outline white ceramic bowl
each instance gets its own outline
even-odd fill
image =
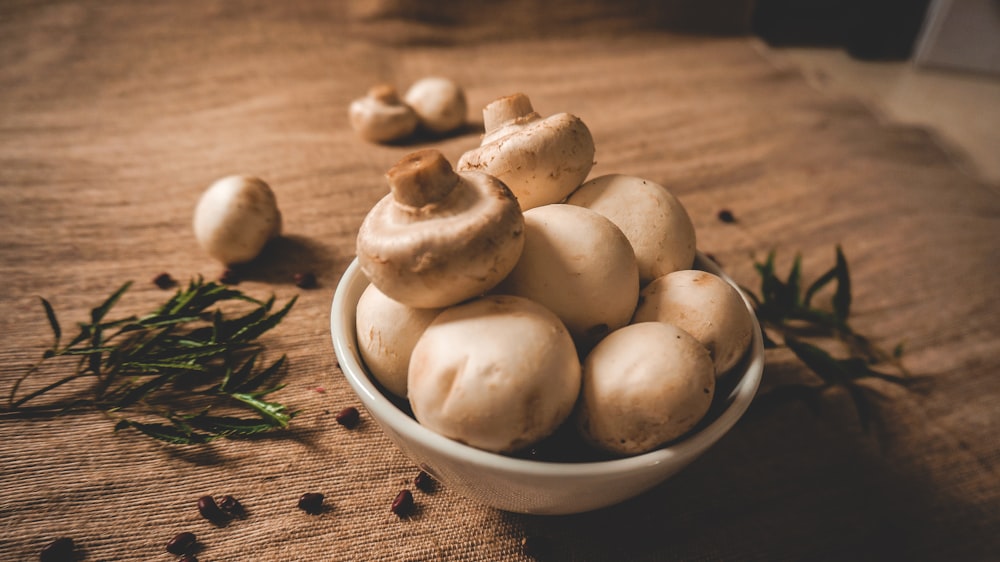
[[[718,396],[706,419],[694,432],[667,446],[638,456],[590,462],[550,462],[505,456],[477,449],[444,437],[422,426],[385,396],[366,371],[358,352],[355,327],[356,304],[368,283],[356,260],[347,269],[336,290],[332,304],[331,327],[334,348],[344,375],[366,409],[388,437],[418,466],[447,487],[473,500],[506,511],[535,514],[566,514],[588,511],[612,505],[638,495],[663,482],[703,453],[729,430],[749,407],[761,380],[764,360],[761,333],[756,321],[751,348],[743,361],[720,382],[719,388],[730,390],[727,396]],[[699,253],[696,268],[714,273],[735,284],[712,262]]]

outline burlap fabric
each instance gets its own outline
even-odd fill
[[[814,92],[795,71],[770,63],[748,39],[675,35],[657,27],[682,13],[642,2],[555,4],[542,8],[523,2],[465,4],[455,13],[400,3],[188,3],[6,2],[0,9],[0,386],[4,393],[50,341],[38,295],[49,298],[69,326],[128,278],[137,283],[120,305],[122,312],[144,312],[167,297],[149,281],[163,270],[180,279],[217,276],[222,269],[196,247],[190,226],[194,202],[211,180],[233,173],[255,174],[271,182],[285,216],[286,237],[269,250],[239,287],[255,296],[301,297],[290,316],[265,340],[271,351],[289,354],[288,386],[275,397],[302,411],[288,432],[265,438],[189,447],[164,446],[130,432],[113,433],[109,420],[87,411],[53,419],[0,413],[0,560],[35,560],[43,546],[60,535],[75,538],[86,560],[170,560],[163,546],[176,532],[193,531],[203,545],[200,560],[523,560],[522,537],[546,537],[551,560],[987,560],[1000,553],[1000,407],[1000,310],[996,298],[1000,250],[1000,200],[995,189],[959,172],[926,131],[883,124],[862,104]],[[847,395],[831,390],[818,416],[796,402],[745,419],[704,457],[654,491],[617,507],[577,516],[530,517],[483,508],[445,489],[415,493],[418,513],[404,521],[389,512],[389,504],[418,472],[364,414],[360,428],[348,432],[332,419],[341,407],[358,404],[336,366],[328,330],[329,305],[338,279],[353,256],[354,235],[366,210],[388,191],[381,174],[416,145],[378,146],[360,141],[347,126],[346,106],[373,84],[386,81],[403,89],[421,76],[448,75],[466,86],[474,125],[467,133],[432,143],[453,160],[478,143],[479,108],[497,97],[522,90],[542,113],[568,111],[585,119],[598,145],[594,175],[619,172],[648,177],[673,189],[693,216],[701,250],[715,254],[738,282],[755,283],[751,260],[776,247],[782,270],[801,251],[807,276],[816,276],[832,262],[834,244],[842,244],[853,269],[856,326],[889,347],[905,341],[907,365],[931,380],[923,393],[871,381],[881,424],[863,433]],[[235,494],[249,510],[246,518],[218,528],[199,518],[194,502],[203,494]],[[769,354],[765,386],[809,379],[810,374],[781,353]],[[295,508],[300,493],[324,492],[330,510],[314,517]],[[290,278],[303,270],[317,273],[319,289],[299,290]],[[731,225],[716,219],[724,207],[739,219]]]

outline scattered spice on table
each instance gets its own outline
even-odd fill
[[[298,501],[298,508],[309,514],[314,515],[320,514],[323,510],[324,495],[321,493],[306,493],[301,496]]]
[[[168,289],[173,287],[177,285],[176,280],[168,273],[164,272],[159,274],[153,279],[153,283],[160,289]]]
[[[359,424],[360,418],[360,414],[356,407],[350,406],[344,408],[337,414],[335,418],[338,423],[348,429],[354,429]]]
[[[245,515],[245,510],[240,502],[236,498],[231,495],[225,495],[218,502],[219,507],[223,512],[232,517],[241,517]]]
[[[40,553],[40,562],[62,562],[71,561],[76,559],[75,546],[73,539],[68,537],[62,537],[56,539],[44,547]]]
[[[425,471],[420,471],[414,479],[414,486],[422,491],[426,493],[432,493],[435,489],[436,483],[432,477]]]
[[[391,505],[391,511],[402,519],[412,514],[415,508],[415,504],[412,494],[409,490],[405,489],[397,494]]]
[[[191,550],[197,541],[196,536],[190,532],[181,532],[176,535],[167,543],[166,548],[167,552],[180,555],[187,553]]]
[[[297,287],[304,289],[312,289],[317,287],[317,280],[315,274],[311,272],[305,272],[303,273],[296,273],[294,276],[294,281]]]
[[[202,517],[216,524],[224,523],[228,518],[226,514],[221,510],[213,497],[209,495],[206,495],[199,498],[197,503],[198,510]]]

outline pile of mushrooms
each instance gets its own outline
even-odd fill
[[[717,380],[738,366],[750,345],[753,323],[740,293],[727,282],[708,272],[693,270],[696,242],[694,227],[683,205],[665,187],[646,179],[613,173],[586,181],[595,154],[592,136],[580,118],[564,113],[543,119],[521,93],[490,103],[484,110],[485,133],[480,146],[465,153],[454,168],[439,152],[430,148],[405,157],[385,174],[391,192],[375,205],[358,231],[357,250],[360,267],[371,283],[357,305],[357,337],[362,360],[386,392],[407,400],[418,422],[447,437],[491,452],[512,453],[538,443],[564,425],[574,427],[583,440],[610,455],[639,455],[689,434],[710,410]]]
[[[349,105],[348,114],[351,126],[358,135],[365,140],[376,143],[389,143],[404,140],[420,129],[433,136],[442,136],[460,129],[466,123],[467,105],[464,91],[455,81],[442,77],[426,77],[415,82],[402,97],[392,85],[382,84],[372,87],[365,96],[355,100]]]

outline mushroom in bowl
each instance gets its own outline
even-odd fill
[[[760,382],[763,370],[763,346],[759,327],[754,319],[754,334],[749,351],[716,387],[712,406],[699,424],[679,438],[649,452],[622,458],[603,457],[564,462],[532,459],[486,451],[446,437],[421,424],[387,394],[368,372],[359,352],[356,334],[356,306],[369,283],[356,261],[348,267],[337,288],[332,304],[331,327],[334,348],[343,374],[371,416],[387,435],[415,464],[458,493],[483,504],[507,511],[537,514],[564,514],[588,511],[615,504],[640,494],[661,483],[693,461],[727,433],[748,408]],[[695,267],[715,274],[733,284],[713,262],[700,255],[695,260]],[[749,312],[751,305],[743,300]]]

